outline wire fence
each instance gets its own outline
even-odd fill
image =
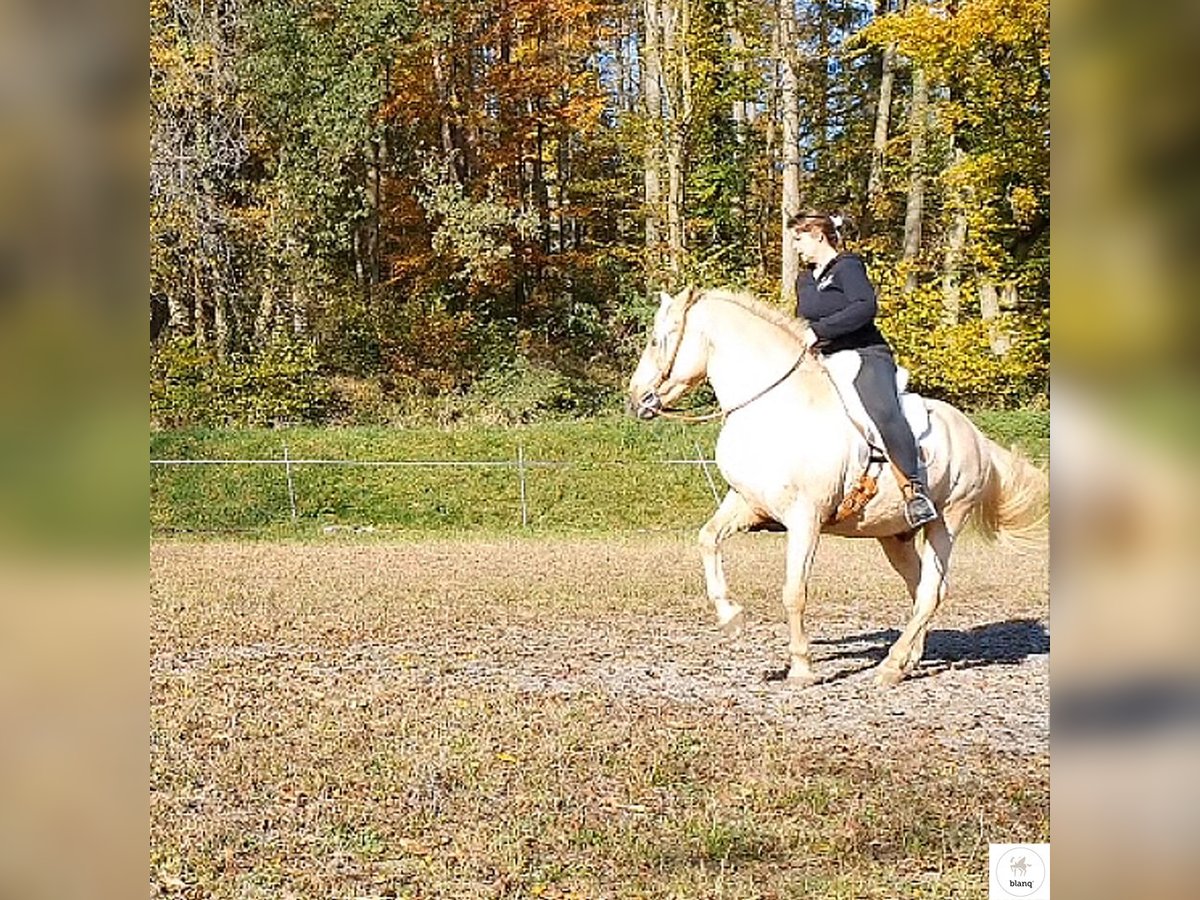
[[[391,459],[377,460],[292,457],[286,444],[282,444],[282,456],[272,458],[151,458],[150,467],[280,467],[286,487],[291,521],[296,524],[300,517],[300,498],[296,475],[298,470],[308,468],[360,469],[370,470],[405,469],[451,470],[508,469],[516,473],[516,498],[519,505],[521,526],[525,528],[530,526],[530,499],[529,482],[531,473],[537,470],[559,470],[604,468],[625,469],[634,466],[696,467],[702,474],[715,506],[721,502],[721,492],[713,473],[716,461],[706,456],[697,441],[695,458],[580,460],[552,460],[527,458],[524,445],[517,445],[515,458],[478,460],[444,459]]]
[[[282,477],[274,485],[250,484],[236,478],[194,491],[199,497],[167,499],[160,506],[178,503],[180,522],[195,521],[197,507],[204,507],[204,525],[167,525],[165,530],[228,530],[233,523],[246,517],[246,507],[257,502],[272,507],[258,519],[258,524],[321,520],[321,510],[329,511],[325,521],[345,521],[334,509],[350,496],[369,491],[365,484],[373,479],[344,478],[302,479],[297,475],[305,470],[378,471],[398,470],[439,472],[507,470],[516,475],[510,488],[491,480],[485,488],[475,485],[474,491],[466,485],[467,477],[459,479],[445,474],[412,481],[404,478],[404,489],[425,495],[412,500],[414,504],[439,505],[456,489],[490,506],[489,520],[505,528],[514,526],[519,516],[520,528],[530,528],[536,512],[543,523],[565,514],[552,509],[556,500],[547,496],[546,478],[538,479],[536,472],[580,473],[576,481],[584,482],[583,472],[598,469],[624,470],[620,478],[607,481],[633,482],[635,469],[692,467],[704,478],[683,490],[684,505],[694,513],[703,512],[705,487],[715,509],[721,500],[725,484],[711,459],[696,441],[692,458],[572,460],[528,458],[524,445],[516,445],[513,458],[473,459],[362,459],[293,457],[285,442],[280,456],[259,458],[152,458],[149,465],[159,469],[251,467],[280,468]],[[381,515],[380,524],[393,523],[387,511],[396,512],[395,494],[377,490],[375,515]],[[591,508],[627,502],[628,495],[601,492],[588,494]],[[641,498],[663,486],[653,479],[642,485]],[[587,485],[579,490],[594,490],[595,485]],[[328,524],[329,530],[347,526]],[[531,482],[542,491],[531,491]],[[286,488],[286,501],[279,492]],[[152,499],[156,483],[152,478]]]

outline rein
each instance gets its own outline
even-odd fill
[[[655,411],[657,416],[671,420],[689,423],[699,423],[724,418],[756,401],[787,380],[800,366],[808,352],[806,348],[787,371],[775,381],[749,398],[727,409],[719,410],[713,413],[696,416],[689,415],[668,409],[660,409]]]

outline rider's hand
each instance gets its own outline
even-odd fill
[[[806,349],[811,349],[818,343],[819,339],[811,327],[805,329],[804,336],[804,344]]]

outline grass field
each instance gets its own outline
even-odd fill
[[[635,529],[668,530],[698,526],[714,509],[713,489],[725,489],[719,473],[696,466],[664,464],[664,460],[711,459],[717,424],[642,423],[626,418],[503,428],[472,427],[459,429],[315,428],[158,432],[150,434],[150,459],[282,459],[285,449],[292,460],[510,462],[509,467],[439,466],[383,468],[295,465],[291,472],[291,491],[284,466],[151,466],[150,523],[154,534],[230,534],[273,537],[321,534],[324,528],[371,528],[388,532],[508,532],[523,527],[535,533],[593,533]],[[1049,417],[1045,411],[1019,410],[976,413],[981,428],[1004,444],[1015,443],[1037,461],[1048,455]],[[522,453],[525,461],[523,524],[521,477],[514,463]]]
[[[873,542],[826,540],[818,556],[810,608],[817,669],[828,681],[803,690],[763,677],[784,662],[786,640],[778,606],[783,547],[778,535],[744,536],[731,543],[730,581],[752,622],[741,638],[719,639],[704,599],[694,542],[667,534],[598,538],[454,538],[365,542],[341,535],[307,542],[156,541],[151,548],[151,881],[157,896],[232,898],[986,898],[988,842],[1048,840],[1047,560],[964,539],[955,564],[951,597],[937,619],[919,676],[890,691],[874,689],[869,676],[907,613],[907,599]]]

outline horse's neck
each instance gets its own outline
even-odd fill
[[[776,382],[796,363],[803,351],[801,342],[781,327],[730,301],[713,300],[708,303],[707,330],[711,349],[708,367],[708,379],[722,406],[726,408],[742,402]],[[806,394],[823,392],[824,375],[809,361],[804,361],[793,377],[807,379]]]

